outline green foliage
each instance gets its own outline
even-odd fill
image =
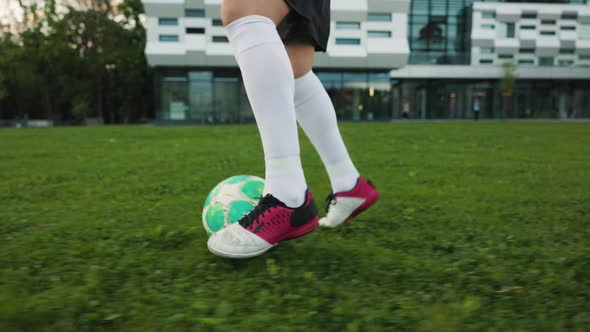
[[[82,120],[86,118],[92,111],[85,97],[76,96],[73,101],[72,104],[72,108],[71,112],[74,119],[78,120]]]
[[[13,60],[18,56],[17,48],[12,39],[12,35],[7,33],[3,35],[0,34],[0,106],[3,99],[7,97],[9,92],[9,75],[11,71],[11,64]],[[2,110],[0,107],[0,120],[2,117]]]
[[[5,98],[7,94],[6,81],[5,75],[1,72],[0,73],[0,102]]]
[[[512,95],[513,92],[516,85],[517,79],[518,77],[516,73],[516,68],[513,62],[505,62],[502,64],[503,70],[503,76],[500,85],[501,90],[504,95]]]
[[[101,117],[108,123],[130,122],[153,115],[151,96],[152,92],[151,74],[144,55],[145,41],[145,30],[141,22],[143,7],[139,0],[124,0],[118,6],[125,19],[115,21],[113,5],[110,0],[93,1],[86,4],[80,2],[74,7],[69,7],[66,13],[57,13],[55,1],[20,0],[23,11],[23,33],[0,40],[0,50],[7,49],[11,52],[0,52],[0,68],[4,74],[0,79],[0,94],[5,91],[5,99],[0,98],[0,119],[28,118],[46,118],[66,121],[79,120],[80,107],[85,106],[84,116]],[[84,100],[87,105],[81,105],[79,100]]]
[[[264,175],[262,146],[252,143],[258,135],[256,126],[188,127],[113,127],[0,130],[0,331],[370,331],[586,331],[590,325],[589,242],[590,216],[590,136],[588,123],[501,123],[342,124],[341,131],[359,170],[376,184],[383,196],[377,205],[346,226],[332,230],[320,229],[305,238],[285,243],[260,258],[236,262],[216,257],[207,251],[200,210],[208,192],[221,180],[236,174]],[[304,139],[301,146],[307,181],[319,205],[330,185],[321,162],[310,143]]]

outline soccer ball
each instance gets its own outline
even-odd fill
[[[205,201],[202,214],[203,224],[206,231],[209,236],[217,232],[227,225],[234,223],[254,208],[258,203],[263,192],[264,186],[264,180],[258,177],[249,175],[237,175],[229,178],[221,182],[212,189]]]

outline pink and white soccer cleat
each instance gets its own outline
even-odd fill
[[[280,242],[304,236],[317,228],[318,224],[318,213],[311,192],[307,189],[306,200],[299,208],[290,208],[273,196],[269,194],[263,197],[254,209],[237,222],[228,226],[211,236],[208,241],[208,248],[214,255],[230,258],[248,258],[261,255]]]
[[[379,198],[379,194],[373,184],[362,177],[358,178],[356,186],[351,190],[347,192],[341,192],[328,195],[326,202],[327,204],[326,209],[327,215],[323,218],[320,219],[319,224],[326,227],[336,227],[351,220],[353,218],[373,205]]]

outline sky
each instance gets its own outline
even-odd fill
[[[6,14],[10,12],[10,10],[18,10],[19,8],[18,1],[16,0],[0,0],[0,14]]]
[[[0,0],[0,18],[19,17],[23,14],[18,3],[18,0]],[[58,0],[57,2],[59,7],[59,4],[72,3],[68,1]],[[115,5],[121,1],[115,0],[111,2]],[[26,4],[31,1],[25,1]]]
[[[0,0],[0,22],[2,22],[11,18],[18,17],[22,16],[21,15],[21,11],[17,0]]]
[[[15,21],[22,22],[22,10],[21,10],[17,0],[0,0],[0,26],[8,24],[10,26],[14,27]],[[77,2],[73,0],[57,0],[58,8],[58,13],[60,8],[63,9],[66,7],[60,7],[60,6],[65,6],[66,4],[70,4],[75,6]],[[38,1],[41,4],[43,0],[26,0],[23,2],[27,4],[34,1]],[[111,2],[114,6],[121,2],[121,0],[111,0]]]

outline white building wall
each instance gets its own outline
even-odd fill
[[[331,0],[331,31],[327,54],[318,53],[316,60],[316,67],[365,69],[372,68],[397,68],[406,65],[410,51],[407,36],[408,13],[410,0]],[[150,66],[198,66],[203,67],[236,66],[231,47],[224,39],[226,35],[224,28],[213,24],[214,20],[219,23],[221,0],[142,0],[146,11],[147,23],[147,36],[146,55]],[[185,17],[185,9],[201,9],[205,11],[205,17],[199,18]],[[174,26],[161,25],[159,18],[178,18],[178,25]],[[188,34],[186,28],[203,28],[204,34]],[[341,23],[359,23],[357,28],[342,28]],[[178,41],[161,41],[167,36],[178,36]],[[385,20],[376,20],[374,14],[385,14]]]
[[[508,61],[524,66],[528,65],[539,66],[590,66],[590,5],[551,4],[529,3],[486,3],[477,2],[473,4],[472,27],[472,35],[471,64],[476,65],[498,65]],[[514,24],[514,37],[506,37],[503,27],[505,23]]]

